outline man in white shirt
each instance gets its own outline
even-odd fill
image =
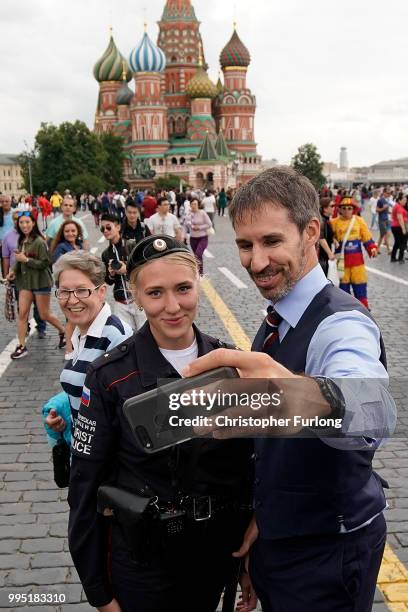
[[[202,200],[201,204],[204,210],[207,214],[211,220],[214,228],[214,219],[216,208],[216,199],[212,191],[208,190],[205,196]]]
[[[52,220],[45,232],[48,244],[50,244],[57,234],[63,222],[72,219],[81,226],[83,237],[83,249],[89,250],[89,237],[88,232],[82,220],[74,216],[76,209],[76,203],[70,194],[65,194],[61,206],[62,215],[59,215]]]
[[[372,195],[369,201],[369,207],[371,214],[371,219],[370,230],[374,230],[378,229],[378,220],[377,205],[379,194],[380,193],[377,190],[373,191]]]
[[[156,213],[147,219],[145,219],[145,223],[149,229],[152,235],[162,235],[162,234],[174,237],[178,241],[182,241],[182,231],[180,223],[176,216],[169,212],[170,205],[168,199],[164,197],[159,197],[157,204],[157,213]]]

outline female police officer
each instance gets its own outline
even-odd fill
[[[210,439],[195,440],[150,456],[141,453],[133,443],[132,433],[123,416],[122,405],[126,399],[156,388],[158,379],[181,377],[179,371],[194,359],[224,345],[220,341],[200,332],[194,324],[198,302],[199,278],[197,262],[186,246],[167,236],[151,236],[139,242],[129,258],[128,269],[136,304],[145,310],[147,322],[135,335],[89,366],[74,438],[83,442],[73,447],[69,501],[70,506],[69,535],[70,551],[90,604],[105,612],[214,612],[232,568],[232,552],[238,549],[248,521],[251,476],[250,464],[251,444],[245,440],[218,441]],[[166,509],[187,514],[181,532],[176,537],[142,520],[138,526],[139,536],[147,534],[148,550],[132,547],[123,525],[113,521],[107,534],[106,520],[96,513],[97,488],[106,481],[141,496],[154,498],[154,507],[165,513]]]

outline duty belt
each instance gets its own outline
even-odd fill
[[[170,514],[184,512],[187,518],[196,522],[200,522],[207,521],[216,516],[222,513],[231,512],[248,512],[253,509],[252,505],[224,499],[219,497],[207,495],[201,496],[185,496],[176,500],[166,502],[162,500],[158,499],[154,501],[153,505],[162,513]]]

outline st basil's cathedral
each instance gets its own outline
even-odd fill
[[[196,188],[235,188],[252,178],[261,170],[261,158],[258,154],[254,135],[255,97],[247,87],[246,79],[250,58],[249,51],[239,37],[235,27],[232,36],[219,55],[223,77],[215,85],[208,76],[200,27],[190,0],[167,0],[160,22],[157,44],[152,41],[146,30],[141,40],[126,60],[118,49],[112,35],[106,50],[94,67],[94,77],[100,83],[94,130],[98,133],[111,131],[124,139],[124,179],[131,188],[152,185],[153,179],[176,174],[184,183]],[[134,92],[127,84],[134,78]]]

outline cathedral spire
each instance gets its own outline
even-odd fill
[[[167,0],[163,13],[162,17],[162,21],[170,21],[179,19],[192,20],[196,20],[195,12],[190,0]]]

